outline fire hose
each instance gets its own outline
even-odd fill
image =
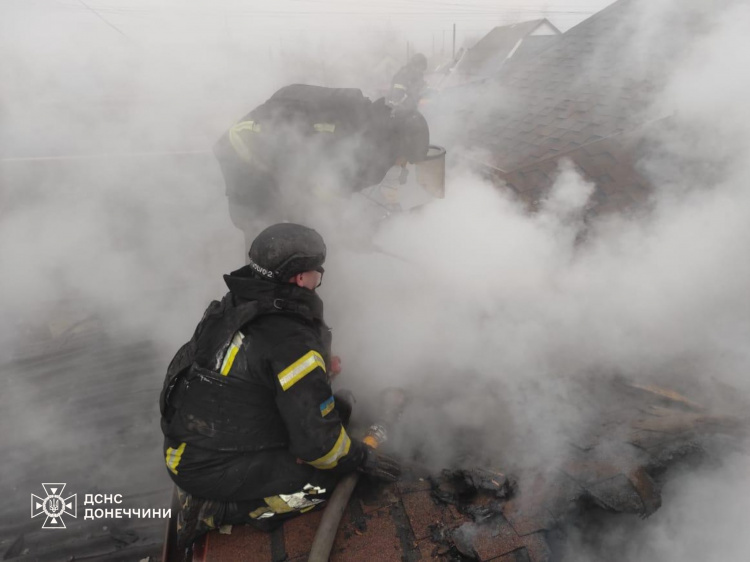
[[[330,498],[325,509],[313,540],[309,556],[307,562],[328,562],[333,543],[337,533],[341,519],[351,496],[360,476],[360,472],[353,472],[346,475],[340,480]],[[380,397],[384,404],[383,418],[389,422],[398,418],[402,412],[406,399],[404,392],[400,389],[386,389]],[[372,425],[363,442],[364,444],[376,449],[386,441],[386,421]]]
[[[344,476],[339,482],[329,500],[315,534],[309,556],[308,562],[328,562],[333,543],[342,517],[352,493],[359,479],[360,473],[352,472]]]

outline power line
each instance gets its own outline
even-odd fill
[[[384,18],[403,17],[408,18],[429,16],[433,18],[462,18],[520,16],[526,14],[552,16],[588,16],[593,15],[593,11],[528,9],[516,9],[512,10],[478,11],[416,11],[386,12],[364,11],[253,11],[247,10],[227,11],[225,15],[240,17],[273,18],[284,18],[314,16],[358,16],[370,18]],[[116,8],[104,8],[99,11],[104,13],[121,16],[127,16],[157,14],[164,15],[163,13],[153,10],[131,10]],[[168,14],[172,16],[196,16],[200,13],[180,12]],[[100,18],[120,33],[124,35],[120,30],[105,20],[99,13],[94,12]]]
[[[113,29],[127,39],[130,40],[128,36],[118,28],[107,20],[98,12],[85,3],[84,0],[78,0],[84,7],[90,11],[100,19],[107,25]]]
[[[389,5],[395,8],[405,8],[405,3],[385,0],[372,9],[351,9],[351,4],[347,2],[347,7],[342,9],[329,8],[321,10],[309,9],[302,10],[291,8],[287,10],[264,10],[223,8],[222,12],[230,15],[279,16],[310,15],[355,15],[376,16],[380,15],[389,17],[403,15],[478,15],[516,13],[585,14],[592,14],[597,10],[585,9],[581,6],[567,6],[551,10],[548,5],[508,7],[500,7],[492,8],[486,5],[472,4],[462,4],[450,2],[430,1],[409,6],[405,9],[382,10],[382,8]],[[102,13],[156,13],[174,15],[194,15],[220,13],[209,9],[155,9],[151,7],[136,7],[124,5],[97,5],[98,12],[80,0],[85,7],[98,15]],[[452,9],[444,10],[429,9],[433,6],[444,6]],[[318,4],[330,6],[330,0],[323,0]],[[304,0],[286,0],[300,2]],[[72,4],[69,8],[76,8]]]

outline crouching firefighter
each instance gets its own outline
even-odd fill
[[[161,426],[164,436],[164,454],[168,473],[181,492],[182,509],[178,518],[178,544],[185,549],[202,533],[223,524],[251,523],[267,531],[275,528],[281,520],[315,508],[327,499],[341,475],[357,470],[387,481],[395,481],[401,472],[397,463],[352,438],[345,429],[352,406],[333,395],[329,375],[331,334],[323,319],[323,304],[316,291],[323,277],[326,246],[317,231],[297,224],[283,223],[268,227],[252,241],[248,265],[223,277],[230,291],[220,301],[212,301],[189,342],[179,350],[170,364],[160,398]]]

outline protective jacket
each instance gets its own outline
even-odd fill
[[[389,104],[407,110],[415,110],[426,87],[426,83],[424,79],[424,72],[411,64],[407,64],[398,71],[393,77],[389,94],[388,99]]]
[[[250,112],[224,134],[214,147],[214,152],[222,167],[227,183],[227,195],[238,202],[255,205],[270,197],[268,190],[288,191],[298,189],[313,191],[322,186],[343,194],[354,192],[379,183],[398,157],[399,144],[393,140],[397,126],[383,98],[373,102],[358,89],[325,87],[297,84],[282,88],[263,104]],[[252,181],[246,180],[251,173]]]
[[[247,266],[224,277],[230,290],[222,300],[210,304],[190,341],[179,350],[169,366],[160,399],[162,432],[172,446],[165,450],[167,467],[175,475],[191,447],[206,451],[217,451],[218,455],[201,455],[207,462],[214,462],[232,452],[243,455],[271,449],[283,449],[320,470],[352,471],[364,461],[364,445],[349,437],[335,409],[327,368],[330,362],[330,331],[323,321],[323,304],[315,292],[290,284],[279,284],[255,278]]]

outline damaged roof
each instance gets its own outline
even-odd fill
[[[168,509],[172,486],[159,453],[161,438],[157,431],[159,415],[154,396],[158,394],[165,362],[153,342],[137,337],[113,336],[106,322],[96,315],[88,315],[86,303],[72,302],[61,318],[49,313],[47,324],[34,327],[26,339],[4,355],[0,368],[3,375],[4,392],[0,394],[0,410],[6,431],[1,472],[5,488],[0,510],[0,555],[4,560],[41,562],[67,560],[112,561],[155,560],[160,556],[166,524],[162,517],[109,517],[98,519],[86,517],[88,509]],[[44,494],[44,482],[63,482],[65,493],[78,496],[75,517],[64,516],[65,529],[42,529],[45,516],[29,517],[30,494]],[[122,504],[85,505],[86,494],[122,494]]]
[[[538,466],[509,475],[495,469],[463,469],[437,473],[406,459],[404,479],[392,485],[361,482],[345,513],[334,544],[331,560],[478,560],[539,562],[556,560],[561,527],[577,518],[583,506],[611,513],[651,514],[661,505],[660,482],[668,468],[681,460],[699,458],[716,435],[743,436],[747,419],[730,415],[717,416],[675,392],[613,381],[581,386],[581,397],[603,407],[601,421],[569,445],[554,469]],[[45,427],[45,445],[30,443],[20,435],[8,445],[3,475],[12,484],[0,513],[0,545],[4,560],[155,560],[159,557],[166,523],[161,518],[83,519],[83,496],[88,493],[123,494],[122,508],[169,508],[170,483],[159,455],[160,438],[153,430],[159,419],[152,396],[158,391],[164,359],[149,342],[109,336],[103,324],[94,317],[61,329],[49,340],[39,333],[34,341],[45,345],[19,354],[3,366],[7,385],[18,391],[26,382],[41,383],[48,391],[34,402],[41,427]],[[303,562],[307,556],[322,512],[312,512],[288,521],[270,535],[246,526],[234,526],[229,534],[211,533],[196,547],[195,562],[234,560]],[[67,483],[66,491],[79,494],[78,519],[68,520],[68,530],[52,532],[41,529],[41,520],[28,518],[29,493],[41,493],[41,483],[52,478]],[[3,402],[3,413],[21,415],[6,393]],[[46,424],[45,412],[54,415]],[[85,448],[72,444],[86,442]]]
[[[639,23],[635,0],[619,0],[550,42],[535,55],[502,69],[499,74],[478,82],[444,90],[442,97],[430,110],[437,136],[442,135],[439,114],[452,115],[451,132],[446,138],[459,138],[451,148],[468,149],[479,168],[498,184],[507,185],[528,201],[535,201],[550,185],[560,157],[569,157],[587,179],[598,184],[593,204],[602,209],[641,200],[651,187],[636,166],[644,126],[658,122],[663,115],[649,113],[649,109],[664,80],[664,73],[656,70],[669,67],[682,50],[679,34],[659,42],[658,51],[645,51],[631,45]]]
[[[396,484],[383,484],[361,480],[345,511],[331,553],[330,561],[373,560],[391,562],[426,560],[468,560],[510,562],[549,562],[559,559],[567,527],[578,520],[583,512],[627,513],[647,518],[661,506],[661,483],[669,467],[705,455],[705,444],[719,434],[744,436],[746,421],[731,415],[715,416],[673,391],[615,381],[591,391],[586,399],[612,404],[606,397],[616,396],[618,407],[606,407],[606,417],[587,434],[569,445],[554,466],[538,467],[510,476],[496,470],[460,469],[430,475],[427,468],[406,463],[406,475]],[[208,534],[194,548],[193,562],[217,562],[229,560],[304,562],[307,558],[323,511],[315,511],[290,520],[269,534],[248,526],[236,526]]]

